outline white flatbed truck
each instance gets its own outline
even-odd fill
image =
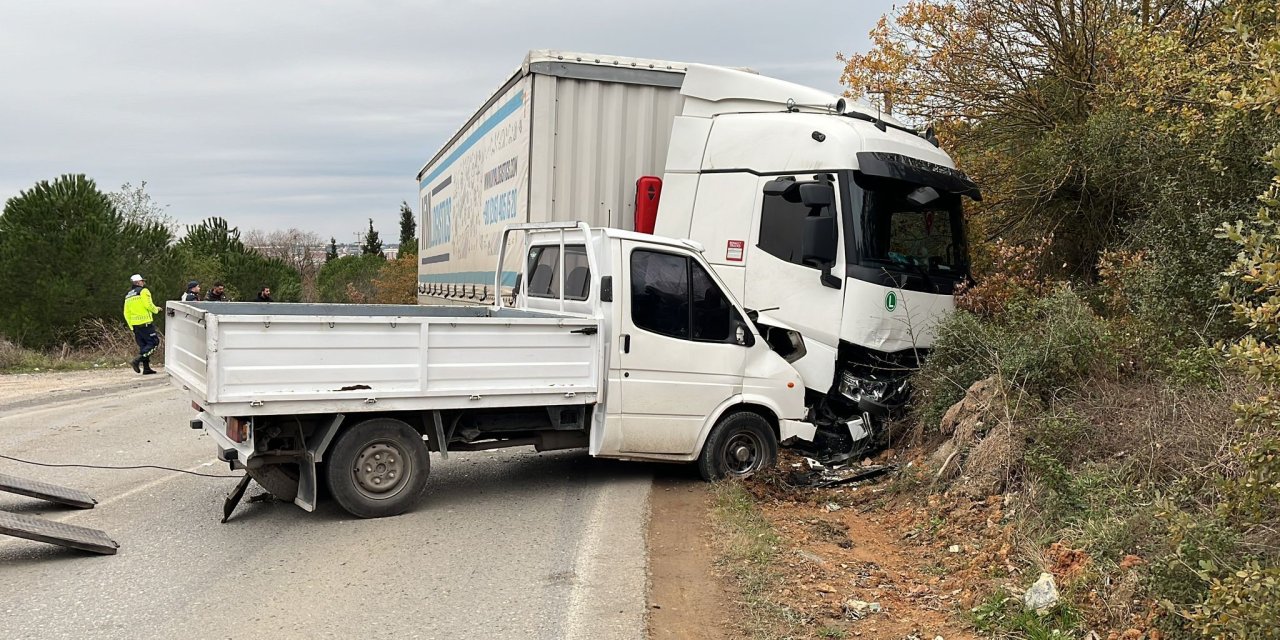
[[[241,496],[250,476],[274,495],[313,511],[322,480],[340,507],[361,518],[394,515],[411,508],[425,486],[430,467],[429,454],[533,445],[538,451],[584,447],[595,457],[698,463],[704,477],[747,476],[774,462],[780,441],[813,439],[814,427],[805,421],[804,384],[794,367],[773,351],[694,243],[615,229],[592,230],[586,223],[513,224],[502,235],[504,248],[515,233],[524,244],[515,297],[509,306],[500,296],[489,306],[402,306],[168,302],[166,366],[173,383],[187,392],[198,414],[190,426],[203,429],[218,445],[218,458],[248,473],[237,492]],[[505,272],[499,261],[495,286]]]

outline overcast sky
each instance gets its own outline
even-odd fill
[[[516,68],[529,48],[544,48],[751,67],[762,73],[836,92],[840,91],[836,51],[865,51],[868,31],[892,0],[803,1],[699,0],[612,2],[454,0],[450,2],[380,0],[376,2],[221,0],[216,2],[0,0],[0,200],[6,200],[38,181],[69,173],[87,173],[105,191],[146,180],[148,192],[184,225],[218,214],[243,230],[298,227],[349,242],[372,216],[385,241],[397,238],[397,210],[401,200],[416,203],[416,171]]]

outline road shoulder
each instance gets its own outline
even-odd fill
[[[727,631],[732,615],[734,598],[723,580],[717,576],[714,565],[715,552],[710,519],[711,495],[708,485],[699,479],[673,472],[659,475],[654,479],[648,533],[649,604],[648,637],[655,640],[725,640],[733,636]]]

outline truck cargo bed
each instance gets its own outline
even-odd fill
[[[222,416],[424,410],[593,403],[599,386],[599,325],[595,319],[510,308],[370,305],[185,302],[168,302],[166,366],[173,379],[194,393],[203,407]]]

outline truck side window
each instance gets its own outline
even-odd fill
[[[801,202],[798,189],[792,188],[785,194],[764,192],[757,246],[766,252],[780,259],[794,264],[816,268],[820,268],[824,265],[806,263],[803,258],[803,247],[805,222],[807,218],[828,213],[825,207],[810,207]]]
[[[528,295],[532,297],[559,299],[560,295],[560,276],[559,245],[533,247],[530,251],[527,269],[528,279]],[[566,294],[564,299],[582,301],[588,298],[591,281],[586,252],[584,245],[565,245],[564,273]]]
[[[736,314],[727,297],[703,267],[682,256],[647,250],[634,250],[631,255],[631,308],[632,320],[637,327],[670,337],[705,342],[729,342],[733,333],[733,320]]]
[[[699,264],[692,264],[691,276],[692,282],[693,338],[698,341],[727,342],[733,333],[732,319],[735,313],[733,308],[721,289],[704,269]]]
[[[689,339],[689,287],[688,262],[687,257],[653,251],[635,250],[631,256],[631,307],[632,319],[637,327],[663,335],[683,339]]]

